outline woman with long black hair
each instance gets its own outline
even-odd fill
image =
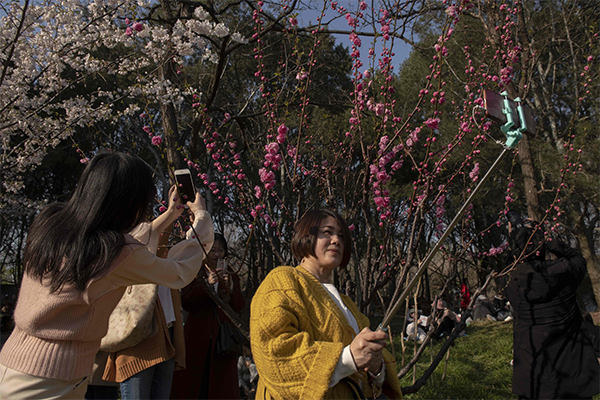
[[[181,215],[183,206],[174,186],[170,189],[168,210],[149,224],[142,224],[147,217],[150,203],[156,192],[150,169],[140,158],[122,153],[108,153],[95,156],[84,171],[69,202],[50,205],[36,218],[29,231],[24,257],[24,274],[15,311],[15,329],[0,352],[0,398],[83,398],[101,338],[107,333],[109,316],[129,285],[155,283],[176,289],[184,287],[195,277],[205,255],[190,229],[186,239],[174,246],[166,259],[156,257],[146,246],[158,240],[158,235]],[[197,194],[194,202],[186,202],[195,217],[194,226],[200,240],[209,252],[213,239],[212,221],[201,196]]]

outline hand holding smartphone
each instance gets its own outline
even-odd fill
[[[179,169],[175,171],[175,178],[179,192],[183,199],[182,204],[186,204],[188,201],[193,202],[195,201],[196,193],[195,185],[194,184],[191,173],[188,169]]]

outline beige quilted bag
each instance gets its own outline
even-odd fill
[[[123,296],[110,316],[108,330],[106,336],[102,338],[100,350],[107,352],[116,352],[136,345],[140,343],[151,336],[157,331],[157,327],[153,317],[156,304],[157,292],[157,284],[144,284],[138,285],[128,286]]]

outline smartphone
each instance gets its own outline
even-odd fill
[[[194,202],[195,198],[196,190],[194,184],[191,173],[188,169],[179,169],[175,171],[175,178],[179,191],[183,198],[182,204],[184,204],[188,201]]]
[[[484,103],[484,107],[486,111],[486,116],[502,124],[507,123],[507,116],[503,113],[504,105],[504,97],[498,93],[488,89],[485,89],[483,95]],[[536,134],[535,122],[533,116],[533,111],[527,105],[523,104],[526,123],[526,133],[532,135]],[[509,99],[510,106],[517,118],[516,124],[516,128],[520,127],[520,123],[517,111],[517,105],[514,101]]]

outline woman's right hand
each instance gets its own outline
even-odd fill
[[[208,275],[207,280],[210,285],[213,285],[218,282],[218,276],[216,272],[214,271],[210,271]]]
[[[363,370],[378,374],[381,370],[382,366],[383,348],[387,345],[384,341],[388,339],[388,335],[384,332],[378,331],[372,331],[366,326],[354,339],[350,345],[350,351],[358,370]]]
[[[206,211],[206,207],[205,200],[199,191],[198,192],[197,190],[196,195],[194,202],[188,201],[187,204],[191,212],[194,213],[197,211]]]

